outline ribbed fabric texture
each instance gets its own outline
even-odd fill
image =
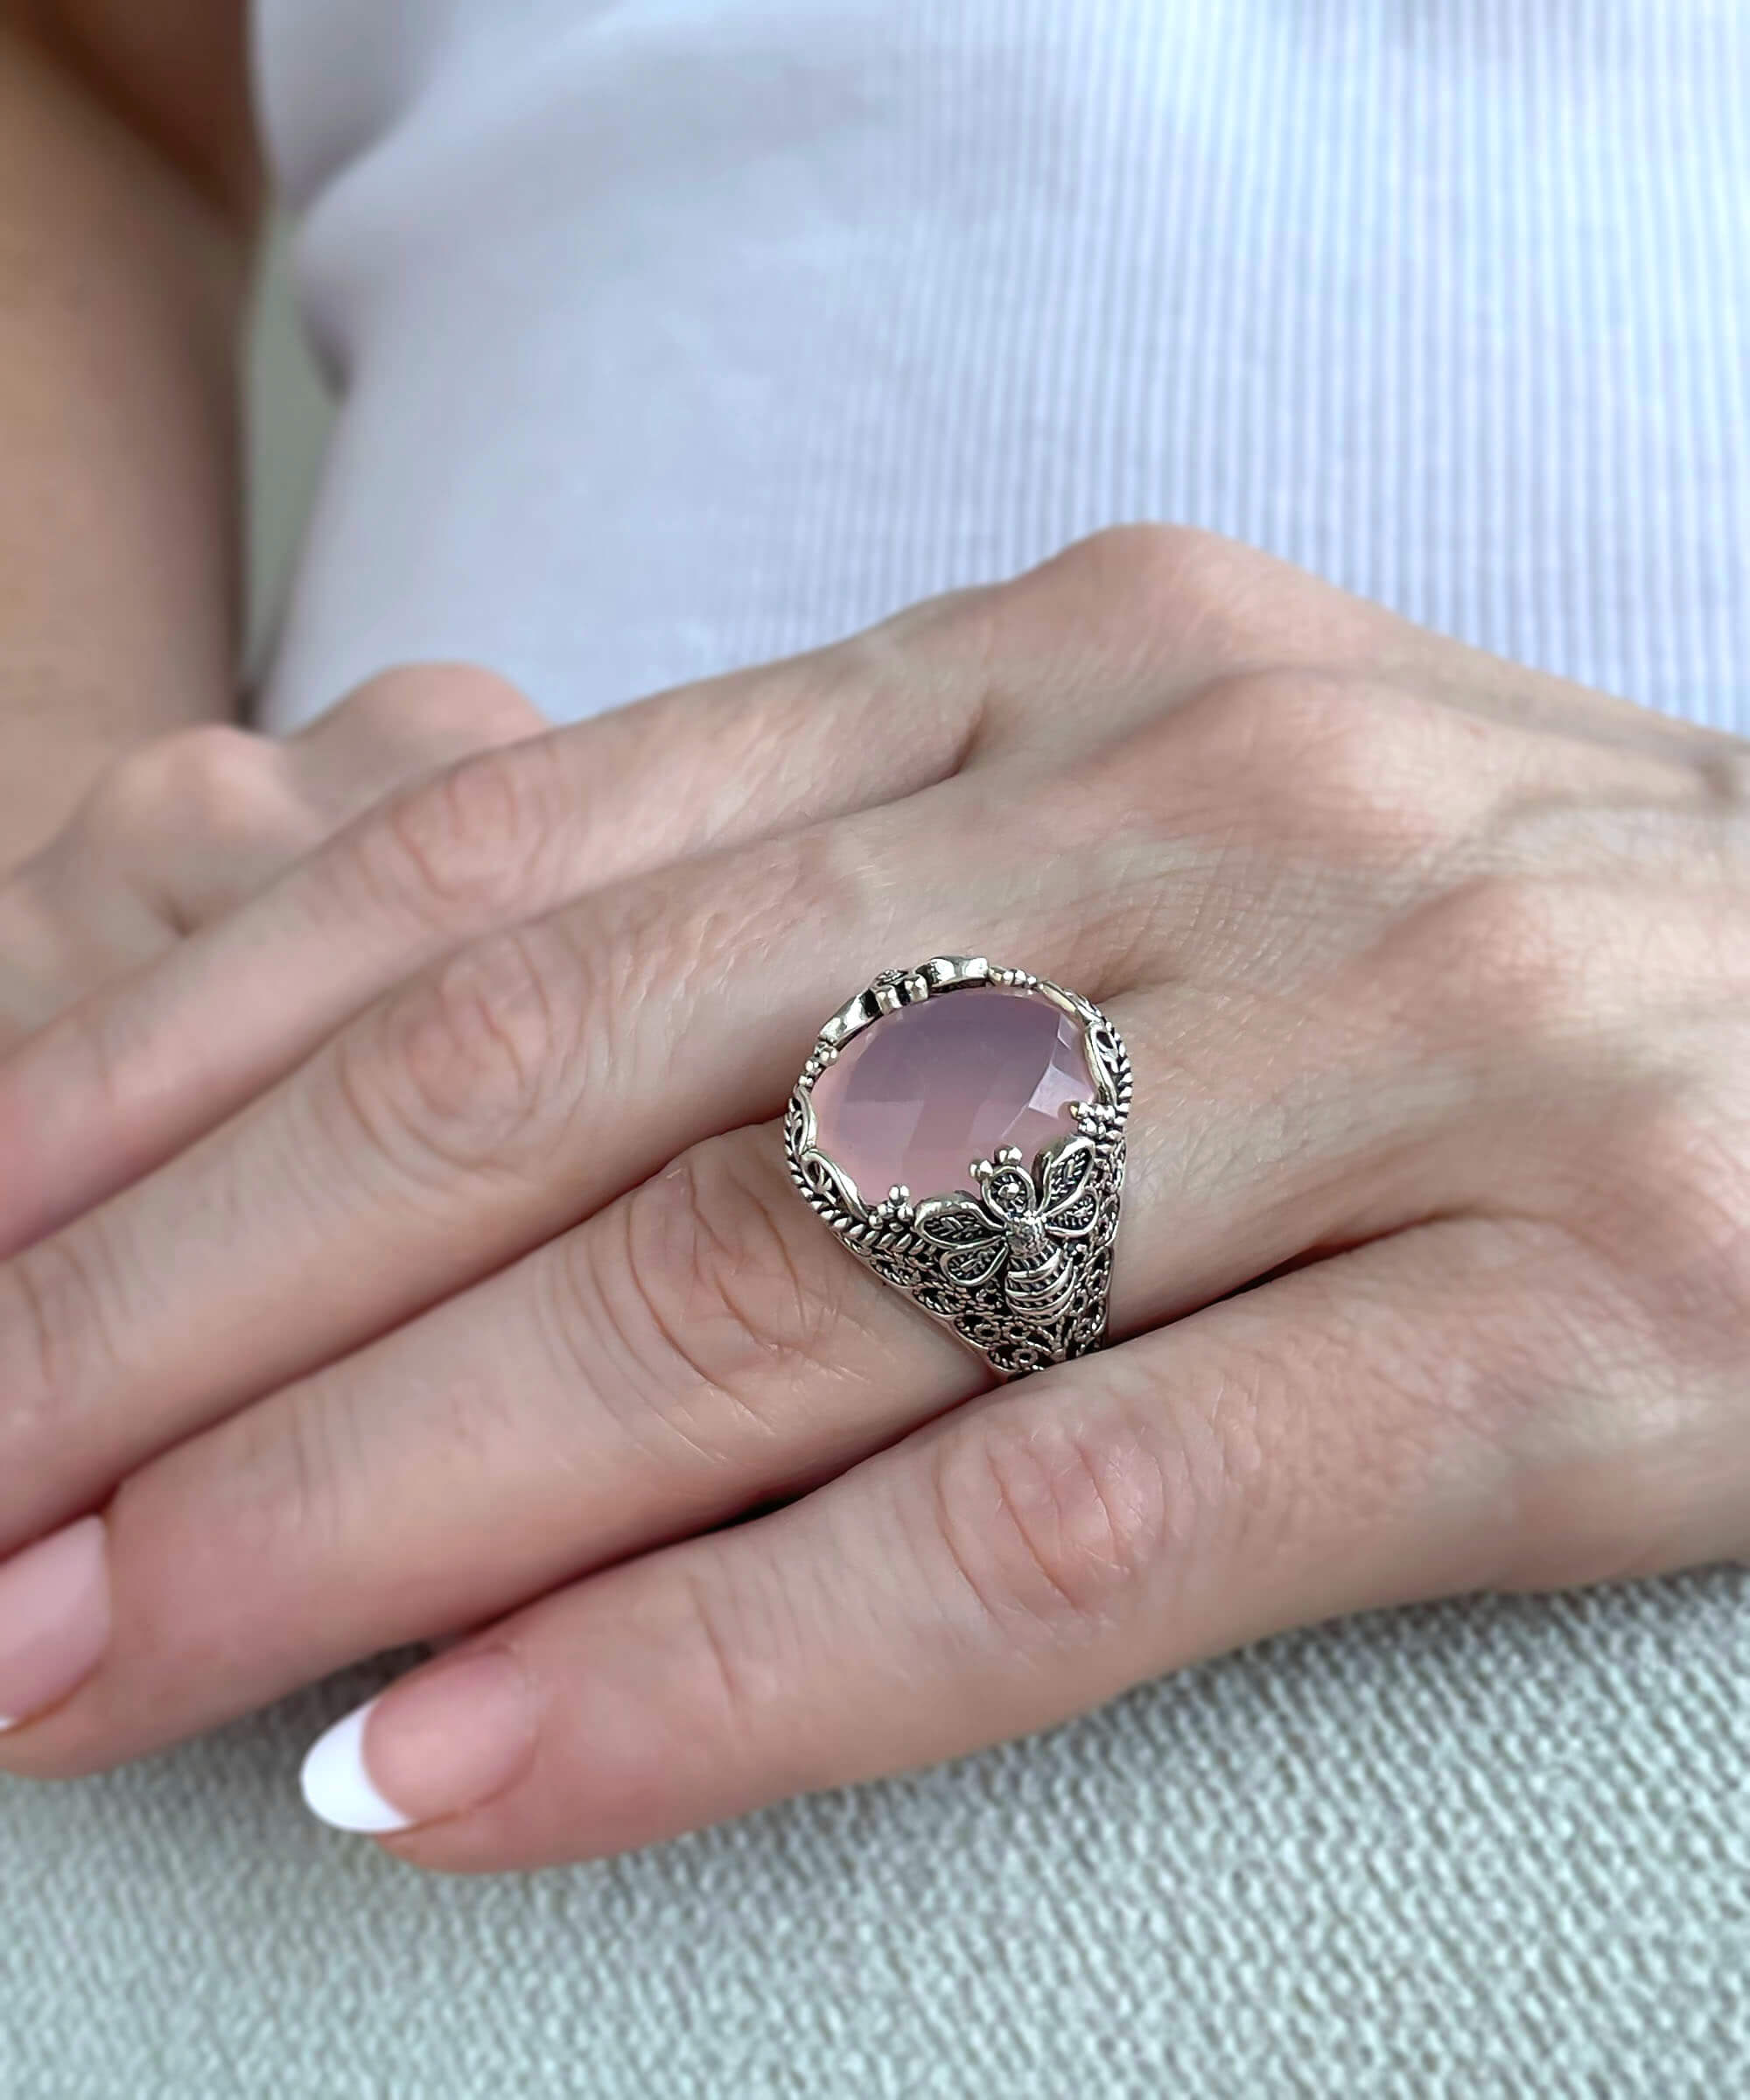
[[[1100,524],[1144,516],[1200,522],[1266,547],[1428,623],[1516,658],[1726,725],[1750,718],[1746,524],[1750,508],[1750,10],[1735,0],[521,0],[360,10],[350,0],[265,0],[261,32],[265,102],[303,225],[305,303],[348,396],[327,485],[269,704],[276,722],[304,718],[381,663],[431,653],[486,658],[562,717],[847,632],[930,592],[1013,571]]]

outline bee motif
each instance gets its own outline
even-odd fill
[[[1095,1147],[1086,1137],[1076,1136],[1057,1141],[1040,1153],[1036,1181],[1018,1148],[1004,1148],[992,1161],[977,1161],[970,1170],[981,1190],[977,1198],[961,1194],[928,1200],[916,1209],[915,1230],[936,1250],[941,1267],[950,1282],[962,1290],[977,1290],[1002,1273],[1005,1303],[1017,1316],[1049,1325],[1063,1317],[1075,1300],[1076,1272],[1066,1248],[1091,1236],[1100,1215]]]

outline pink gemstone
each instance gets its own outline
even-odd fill
[[[986,986],[942,992],[883,1016],[854,1037],[813,1088],[820,1150],[852,1176],[865,1201],[875,1204],[895,1185],[905,1184],[915,1200],[974,1186],[970,1166],[1006,1145],[1018,1146],[1030,1166],[1040,1146],[1074,1130],[1067,1104],[1096,1097],[1078,1023],[1042,998]]]

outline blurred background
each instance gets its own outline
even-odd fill
[[[281,226],[269,246],[258,290],[256,319],[248,375],[249,431],[248,473],[249,498],[248,662],[253,676],[271,641],[318,473],[321,451],[332,416],[330,398],[296,324],[286,230]]]

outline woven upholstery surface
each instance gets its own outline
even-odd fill
[[[430,1881],[305,1820],[292,1784],[297,1754],[315,1727],[371,1683],[360,1673],[145,1767],[57,1789],[0,1784],[6,1928],[0,1938],[0,2090],[10,2100],[145,2100],[268,2093],[286,2100],[574,2094],[627,2100],[1038,2096],[1575,2096],[1671,2100],[1741,2090],[1750,2065],[1750,1852],[1745,1627],[1750,1575],[1726,1572],[1554,1600],[1487,1600],[1373,1617],[1288,1638],[1144,1688],[1072,1725],[926,1774],[803,1800],[641,1854],[539,1877]]]

